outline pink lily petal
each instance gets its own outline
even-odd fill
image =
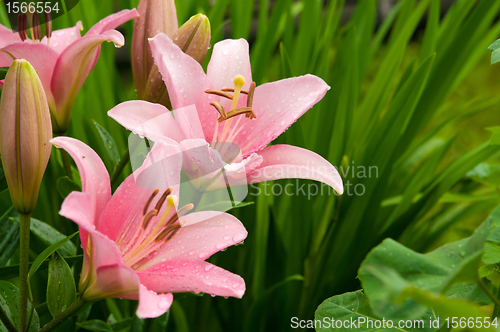
[[[137,271],[137,274],[144,286],[157,292],[202,292],[214,295],[225,296],[230,296],[240,298],[245,294],[245,281],[239,276],[214,265],[201,260],[173,260],[160,263],[144,270]]]
[[[108,16],[97,23],[86,33],[86,36],[100,34],[109,30],[114,29],[120,25],[132,19],[136,18],[140,15],[135,8],[131,10],[123,10]]]
[[[162,185],[159,180],[166,181],[168,185],[172,187],[172,195],[179,195],[180,170],[181,168],[182,156],[178,147],[172,146],[158,142],[152,149],[152,154],[157,156],[158,161],[165,160],[169,170],[166,175],[158,173],[156,169],[149,174],[151,181],[156,181],[156,186],[144,185],[144,178],[137,179],[134,174],[130,175],[118,188],[113,195],[97,223],[97,230],[105,235],[113,241],[117,242],[122,234],[126,234],[125,230],[129,228],[136,229],[142,226],[143,216],[142,214],[144,206],[155,189]],[[165,185],[161,192],[150,202],[148,211],[153,208],[160,198],[162,193],[166,190],[167,185]],[[133,235],[129,232],[123,240],[125,246]],[[150,171],[146,166],[135,171],[141,173]],[[165,203],[157,214],[161,215],[166,207]],[[145,165],[150,164],[150,159],[146,159]]]
[[[18,33],[11,30],[4,26],[0,25],[0,48],[15,42],[22,42],[20,37]]]
[[[110,182],[108,173],[102,161],[95,151],[81,141],[68,137],[56,137],[51,140],[51,143],[67,151],[76,163],[80,174],[82,185],[82,191],[91,195],[91,208],[93,220],[100,215],[111,196]]]
[[[56,52],[59,54],[63,52],[65,48],[66,48],[71,44],[81,38],[81,32],[83,29],[82,21],[78,21],[76,25],[73,27],[62,29],[57,30],[53,31],[49,42],[49,46]],[[42,38],[41,43],[47,45],[48,40],[46,36]]]
[[[162,105],[139,100],[137,101],[127,101],[120,104],[108,111],[108,115],[127,129],[135,133],[153,140],[154,137],[165,138],[170,138],[179,143],[186,138],[182,130],[172,116],[169,110]]]
[[[106,32],[98,35],[84,36],[72,44],[63,51],[57,60],[54,70],[51,83],[51,88],[54,94],[56,109],[56,117],[59,124],[67,127],[67,123],[69,123],[72,106],[78,92],[95,65],[100,49],[100,44],[105,41],[112,42],[120,46],[124,44],[124,37],[117,30],[110,30]]]
[[[53,104],[54,97],[50,89],[50,85],[52,77],[52,73],[54,69],[58,55],[54,50],[47,46],[39,43],[36,44],[26,42],[22,43],[14,43],[5,47],[0,50],[0,67],[9,66],[12,64],[14,58],[19,59],[25,59],[30,62],[38,73],[46,94],[49,105]]]
[[[185,223],[175,235],[175,241],[167,241],[148,262],[143,266],[150,267],[165,260],[180,259],[192,259],[205,260],[215,253],[235,244],[242,242],[247,237],[248,233],[243,225],[238,219],[231,215],[226,213],[213,211],[204,211],[200,212],[194,212],[180,219]],[[181,247],[178,243],[182,243]]]
[[[163,294],[158,294],[154,292],[149,290],[144,286],[140,284],[139,295],[139,305],[137,309],[136,314],[139,318],[143,319],[148,318],[155,318],[167,312],[171,305],[173,301],[173,296],[171,293]]]
[[[87,301],[94,301],[106,298],[111,298],[115,297],[137,300],[140,286],[140,283],[136,274],[133,270],[126,266],[121,264],[99,266],[96,270],[97,279],[91,281],[92,283],[85,291],[82,297]]]
[[[308,110],[321,100],[330,87],[321,78],[311,75],[302,76],[286,79],[261,85],[256,88],[253,100],[253,110],[258,119],[248,121],[245,127],[245,133],[241,132],[234,140],[235,143],[241,146],[245,156],[251,155],[250,154],[263,148],[283,132]]]
[[[252,81],[251,66],[249,56],[249,47],[248,42],[244,39],[232,40],[228,39],[217,43],[214,46],[211,58],[207,68],[207,76],[213,84],[216,89],[229,88],[233,88],[234,84],[233,80],[236,75],[242,75],[245,79],[245,83],[243,89],[248,90]]]
[[[255,183],[277,179],[290,178],[294,178],[311,179],[325,183],[332,186],[337,193],[342,194],[343,190],[342,180],[337,170],[329,162],[319,155],[309,150],[289,145],[273,145],[257,153],[264,158],[262,164],[251,172],[248,176],[249,183]]]
[[[173,110],[191,105],[195,105],[201,123],[206,125],[204,131],[206,140],[210,142],[212,138],[215,124],[217,117],[217,112],[209,105],[211,101],[215,101],[219,100],[215,96],[207,94],[203,91],[214,88],[212,84],[204,73],[203,69],[199,63],[181,50],[167,35],[161,33],[150,40],[151,51],[168,90]]]
[[[92,199],[91,205],[94,218],[100,215],[111,196],[111,189],[108,172],[101,159],[89,146],[73,138],[60,136],[52,139],[50,142],[55,145],[66,150],[74,160],[78,169],[82,183],[82,189],[84,193],[88,193],[91,195]]]
[[[182,108],[174,108],[173,112],[176,121],[184,133],[187,138],[195,139],[197,138],[204,139],[204,134],[197,111],[196,107],[194,105],[190,105]]]
[[[94,217],[91,209],[87,208],[92,205],[92,198],[90,193],[83,193],[74,191],[69,194],[63,202],[61,206],[60,215],[73,221],[80,226],[80,230],[79,234],[85,255],[87,255],[87,249],[89,244],[88,237],[88,232],[94,230]]]

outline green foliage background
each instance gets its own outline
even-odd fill
[[[341,22],[344,1],[292,0],[229,1],[176,0],[179,23],[200,11],[209,17],[212,29],[212,45],[223,38],[247,38],[251,44],[252,73],[256,84],[311,73],[323,78],[331,87],[325,98],[275,141],[303,147],[319,153],[340,169],[345,181],[351,184],[351,195],[336,196],[331,191],[309,198],[303,195],[255,195],[255,188],[246,200],[256,203],[232,211],[250,232],[245,244],[214,255],[209,261],[244,277],[248,289],[242,300],[184,294],[176,295],[170,312],[155,320],[141,321],[134,317],[135,302],[111,299],[93,304],[78,321],[89,329],[101,326],[96,320],[110,321],[116,331],[288,331],[291,317],[312,319],[317,306],[328,297],[361,288],[356,276],[362,261],[371,249],[389,237],[418,252],[426,252],[439,245],[469,235],[498,203],[498,169],[493,166],[498,160],[498,139],[483,128],[498,125],[498,67],[490,67],[488,46],[500,35],[500,22],[495,20],[500,11],[500,1],[457,1],[443,14],[440,0],[400,0],[383,22],[377,22],[377,1],[359,1],[348,22]],[[133,23],[129,22],[122,27],[127,43],[119,51],[109,44],[103,45],[99,60],[77,97],[68,134],[87,143],[101,156],[111,173],[114,167],[93,120],[110,132],[120,154],[125,151],[128,132],[106,115],[107,111],[120,102],[136,98],[128,59]],[[34,216],[68,236],[78,230],[75,225],[57,214],[63,199],[54,186],[64,174],[54,148]],[[80,19],[86,31],[100,19],[120,9],[137,7],[138,0],[97,1],[82,0],[73,10],[53,22],[56,29],[72,26]],[[45,297],[47,267],[42,265],[39,277],[31,282],[41,323],[50,320]],[[32,242],[32,260],[50,244],[37,237]],[[377,166],[377,176],[359,177],[357,166]],[[0,193],[0,214],[11,206],[7,191]],[[16,277],[7,266],[0,269],[1,279]],[[310,185],[310,181],[280,180],[279,184]],[[69,262],[78,283],[80,261]],[[353,185],[363,185],[364,195],[353,195]],[[76,323],[70,320],[58,330],[74,330]],[[5,13],[0,11],[0,23],[7,25]],[[16,265],[15,255],[2,265]],[[121,179],[132,171],[127,167]]]

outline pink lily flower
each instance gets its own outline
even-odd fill
[[[132,174],[124,181],[112,196],[108,174],[102,161],[92,149],[80,141],[66,137],[57,137],[50,142],[66,150],[76,162],[81,176],[83,192],[72,192],[63,203],[59,214],[72,220],[79,225],[80,236],[84,251],[84,264],[79,286],[80,294],[84,300],[91,301],[113,297],[140,300],[136,315],[141,318],[153,318],[161,315],[168,310],[173,300],[172,292],[204,292],[212,295],[242,297],[245,291],[245,283],[241,277],[204,261],[212,254],[244,240],[248,234],[238,219],[226,213],[205,211],[187,214],[193,207],[192,203],[178,209],[179,186],[182,157],[178,146],[161,143],[156,143],[145,162],[144,167],[135,171],[140,173],[137,178]],[[154,160],[167,160],[152,172],[147,172],[154,156]],[[158,189],[151,189],[153,185]]]
[[[118,47],[124,46],[124,36],[114,29],[128,20],[138,17],[137,9],[120,11],[105,18],[92,27],[82,38],[80,32],[83,28],[80,21],[74,27],[53,31],[49,39],[45,37],[39,41],[27,39],[23,42],[19,34],[5,27],[0,25],[0,67],[10,66],[14,59],[25,59],[29,61],[38,73],[47,96],[52,119],[53,130],[57,134],[64,134],[69,127],[71,112],[74,101],[78,92],[98,60],[101,43],[105,41],[112,42]],[[4,83],[0,82],[0,89]]]
[[[248,42],[243,39],[222,41],[214,45],[213,54],[205,74],[200,64],[186,54],[165,34],[159,34],[150,41],[153,56],[166,85],[175,115],[175,121],[167,109],[160,105],[141,101],[130,101],[120,104],[108,112],[110,116],[126,128],[135,132],[139,132],[154,141],[171,139],[190,149],[205,145],[212,150],[211,155],[219,153],[221,158],[231,167],[225,167],[226,171],[245,172],[247,184],[285,178],[301,178],[317,180],[326,183],[339,193],[343,192],[342,180],[337,170],[324,158],[309,150],[284,144],[266,147],[269,143],[282,133],[310,108],[323,98],[329,87],[322,79],[312,75],[291,78],[256,86],[252,81]],[[230,162],[231,158],[226,158],[228,146],[238,146],[243,159]],[[183,111],[192,108],[194,104],[195,112]]]

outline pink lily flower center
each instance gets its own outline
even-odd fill
[[[236,75],[233,80],[234,84],[234,88],[224,88],[220,90],[206,90],[205,93],[217,95],[231,101],[230,109],[226,111],[221,103],[216,101],[210,103],[217,111],[220,116],[216,122],[211,147],[222,152],[222,147],[229,145],[218,143],[232,143],[235,138],[243,129],[249,120],[257,118],[252,108],[253,97],[256,85],[253,81],[249,90],[242,90],[242,88],[245,83],[245,78],[241,75]],[[238,108],[238,102],[242,94],[247,95],[246,107]],[[245,147],[240,147],[242,153],[253,142],[249,142]],[[230,92],[234,93],[231,96]],[[243,117],[245,120],[242,122]]]
[[[122,254],[125,264],[135,270],[141,270],[150,266],[148,257],[155,253],[166,242],[172,239],[186,221],[186,220],[181,221],[180,218],[193,209],[194,205],[190,203],[179,209],[175,212],[175,208],[179,201],[178,195],[171,195],[173,188],[169,187],[159,198],[153,208],[152,203],[159,193],[159,189],[154,190],[151,195],[144,203],[142,214],[138,218],[142,218],[141,227],[128,227],[117,240],[117,244]],[[160,215],[160,211],[165,204],[165,208]]]

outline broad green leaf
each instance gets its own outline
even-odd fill
[[[497,40],[487,48],[492,51],[491,58],[491,63],[489,64],[494,64],[500,61],[500,39],[498,40]]]
[[[0,304],[2,308],[12,323],[18,328],[19,320],[19,289],[11,283],[6,281],[0,280]],[[40,327],[39,318],[37,313],[34,309],[29,330],[34,332],[38,331]],[[27,312],[28,311],[27,317],[29,317],[31,312],[31,303],[28,302]],[[0,321],[0,331],[7,331],[4,325]]]
[[[390,328],[386,325],[384,326],[384,321],[373,313],[368,300],[362,290],[357,290],[359,291],[346,293],[332,297],[324,301],[317,309],[315,313],[315,320],[321,321],[322,325],[320,328],[316,327],[316,331],[321,332],[336,331],[341,330],[332,325],[339,321],[343,322],[345,331],[375,331],[386,332],[393,331],[395,328]],[[397,328],[397,331],[436,331],[439,327],[443,325],[444,321],[437,321],[438,317],[431,312],[427,312],[419,319],[413,321],[415,327],[411,328],[404,327],[405,320],[400,321],[398,320],[391,321],[391,325],[398,327],[402,324],[403,328]],[[381,325],[383,328],[376,328]],[[356,323],[351,326],[351,322]],[[431,323],[430,317],[433,318]]]
[[[19,245],[19,224],[11,220],[10,217],[18,215],[12,206],[0,217],[0,266],[5,266],[18,247]]]
[[[485,128],[492,133],[490,140],[490,144],[495,145],[500,145],[500,126],[495,126],[497,127],[491,127]]]
[[[47,291],[47,305],[50,312],[53,317],[57,316],[73,303],[76,298],[76,290],[75,283],[71,269],[62,257],[56,251],[50,256],[49,265]]]
[[[482,260],[485,264],[495,264],[500,263],[500,246],[499,246],[495,244],[486,244],[485,248],[484,249],[484,254]]]
[[[32,218],[30,228],[32,233],[41,240],[44,244],[48,246],[52,245],[55,241],[60,241],[66,238],[66,236],[58,231],[48,224],[37,219]],[[68,241],[63,245],[57,250],[64,256],[72,256],[76,255],[77,248],[71,241]]]
[[[28,278],[32,278],[34,274],[45,260],[53,253],[61,247],[77,234],[79,233],[75,231],[75,233],[63,239],[58,241],[47,248],[41,253],[40,253],[32,264],[29,270],[28,274]]]
[[[83,329],[91,331],[100,331],[113,332],[113,330],[109,324],[103,321],[99,320],[90,320],[88,321],[83,322],[79,323],[76,323],[77,326]]]
[[[68,176],[62,176],[64,177],[60,177],[57,181],[57,189],[62,198],[66,198],[71,192],[76,191],[80,191],[82,190],[80,185],[75,182],[67,177]]]
[[[115,142],[111,136],[105,128],[100,125],[94,120],[92,120],[97,130],[100,135],[106,149],[106,151],[112,162],[114,166],[118,165],[120,161],[120,156],[116,145]]]
[[[394,317],[400,318],[417,317],[424,312],[425,308],[411,300],[407,300],[403,303],[394,303],[394,297],[404,289],[410,287],[439,294],[448,291],[453,284],[477,281],[477,273],[486,240],[493,226],[500,224],[500,208],[496,208],[488,219],[477,229],[471,237],[445,245],[428,254],[420,254],[409,249],[391,239],[387,239],[371,251],[361,265],[359,272],[359,278],[376,314],[380,316],[389,318]]]
[[[133,318],[128,318],[124,320],[112,324],[112,329],[114,332],[118,332],[127,330],[129,331],[133,322],[135,318],[131,317]]]

